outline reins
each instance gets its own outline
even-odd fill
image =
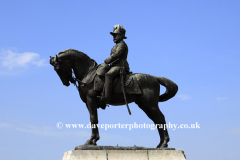
[[[87,74],[85,74],[81,80],[77,79],[75,73],[73,72],[69,74],[71,74],[71,78],[72,78],[74,82],[70,81],[70,82],[74,84],[74,87],[75,85],[78,90],[79,88],[79,84],[78,84],[75,82],[82,83],[82,80],[92,71],[97,67],[97,63],[95,61],[93,68],[88,71]]]

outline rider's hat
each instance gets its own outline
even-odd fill
[[[122,37],[125,39],[127,39],[127,37],[125,37],[126,30],[122,27],[124,26],[122,26],[118,24],[119,25],[114,25],[114,27],[113,32],[110,32],[111,36],[112,35],[120,34],[124,36]]]

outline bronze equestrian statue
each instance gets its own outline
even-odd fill
[[[178,87],[175,83],[168,79],[163,77],[158,77],[146,74],[137,73],[133,74],[129,71],[129,66],[127,60],[128,48],[123,39],[126,39],[125,34],[125,29],[120,25],[114,25],[114,32],[109,32],[113,35],[113,39],[116,44],[111,51],[111,56],[104,61],[104,64],[97,65],[96,61],[92,59],[87,55],[82,52],[72,49],[68,49],[58,53],[55,57],[50,57],[50,64],[53,65],[64,86],[69,86],[70,82],[76,85],[82,100],[85,103],[90,115],[90,121],[92,125],[97,126],[98,122],[98,114],[97,109],[100,108],[105,109],[106,104],[115,105],[123,105],[134,102],[138,105],[155,124],[166,124],[165,118],[158,106],[158,102],[164,102],[175,96],[178,90]],[[157,127],[160,137],[160,141],[157,148],[166,148],[170,139],[167,130],[159,126]],[[96,143],[100,138],[98,128],[94,127],[92,130],[92,134],[85,144],[88,145],[96,145]],[[160,84],[166,87],[166,92],[159,96],[160,92]],[[74,74],[77,77],[73,77],[72,70]],[[111,68],[109,68],[107,64],[110,64]],[[120,72],[122,76],[118,76]]]

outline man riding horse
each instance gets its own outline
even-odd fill
[[[109,56],[104,62],[106,64],[110,64],[110,69],[105,75],[105,85],[104,87],[105,93],[104,97],[98,97],[105,101],[108,102],[111,100],[112,90],[112,83],[113,79],[119,75],[121,70],[124,73],[130,72],[129,71],[129,65],[127,61],[128,51],[128,47],[126,43],[125,43],[123,39],[125,39],[128,37],[125,37],[126,30],[120,25],[115,25],[113,30],[114,31],[109,33],[113,36],[113,40],[116,44],[111,50],[110,58]]]
[[[86,145],[96,145],[96,143],[100,138],[98,127],[98,113],[97,109],[103,105],[107,104],[119,106],[120,105],[126,104],[128,108],[129,114],[131,114],[129,109],[128,104],[134,102],[139,106],[154,123],[155,125],[159,124],[166,125],[165,117],[159,108],[158,103],[166,101],[174,97],[178,90],[178,86],[172,81],[164,77],[153,76],[148,74],[137,73],[130,76],[133,78],[128,78],[125,84],[122,76],[124,72],[129,72],[129,66],[127,60],[128,48],[123,39],[126,39],[125,34],[125,29],[120,25],[115,25],[113,32],[109,32],[113,35],[113,39],[116,44],[111,51],[111,56],[104,61],[105,62],[96,68],[97,64],[95,60],[92,59],[84,53],[73,49],[69,49],[58,53],[55,57],[50,57],[50,64],[54,66],[54,70],[56,71],[62,82],[66,86],[70,85],[69,81],[73,83],[79,82],[78,91],[83,102],[85,103],[90,115],[90,120],[92,125],[97,126],[92,128],[91,137],[87,140]],[[167,130],[159,126],[157,128],[160,137],[160,141],[156,148],[167,148],[170,139]],[[120,83],[116,83],[116,90],[112,96],[112,79],[120,74],[121,74],[121,92],[119,87]],[[104,99],[112,101],[103,103],[97,99],[100,96],[103,84],[103,76],[105,76]],[[160,84],[166,87],[165,93],[160,95]],[[136,88],[137,87],[142,91],[139,93],[135,92]],[[72,75],[72,71],[76,77],[75,79]],[[130,93],[126,95],[125,89]],[[109,63],[111,67],[109,71]]]

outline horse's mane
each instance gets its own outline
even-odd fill
[[[80,51],[73,49],[66,49],[68,50],[64,50],[58,53],[57,55],[60,56],[73,56],[77,58],[84,59],[84,60],[93,62],[95,62],[93,63],[97,65],[96,61],[93,59],[92,59],[86,54]]]

